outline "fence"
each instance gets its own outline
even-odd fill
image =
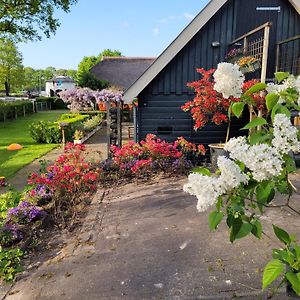
[[[277,43],[276,56],[276,72],[280,71],[287,72],[288,72],[295,75],[299,75],[300,73],[300,35],[298,35],[282,41],[281,41]]]

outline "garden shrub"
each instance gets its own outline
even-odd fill
[[[187,174],[192,168],[194,166],[192,159],[205,154],[205,148],[201,145],[197,146],[187,141],[181,137],[173,143],[169,143],[158,138],[152,134],[148,134],[145,140],[138,143],[130,142],[121,148],[114,146],[111,147],[112,158],[104,161],[100,164],[103,171],[101,175],[104,180],[123,178],[144,177],[157,172],[162,172],[174,175],[178,174]]]
[[[9,209],[14,207],[18,205],[21,199],[22,195],[23,194],[17,191],[9,191],[5,193],[0,195],[0,224],[2,223],[2,219],[3,220],[6,218],[7,212]]]
[[[5,249],[0,246],[0,279],[4,280],[9,282],[14,280],[15,278],[16,273],[20,272],[23,270],[20,263],[23,255],[23,253],[19,248],[9,249]]]
[[[85,145],[75,145],[71,143],[68,143],[65,148],[64,153],[56,160],[54,164],[47,167],[45,172],[32,174],[28,182],[34,186],[32,195],[36,197],[39,193],[50,198],[53,210],[52,211],[56,222],[62,226],[66,225],[66,219],[74,219],[77,213],[76,208],[81,202],[83,198],[83,196],[96,190],[96,183],[99,177],[100,169],[94,168],[93,165],[85,160]]]
[[[60,143],[62,139],[62,135],[61,128],[59,123],[68,123],[68,125],[65,129],[65,137],[67,141],[71,141],[75,131],[79,129],[80,131],[83,127],[82,122],[88,118],[88,115],[70,114],[65,114],[60,117],[60,119],[55,122],[45,121],[37,121],[32,123],[29,127],[30,134],[33,139],[38,143],[44,143],[51,144]]]

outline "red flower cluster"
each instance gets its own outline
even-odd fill
[[[190,111],[193,119],[195,122],[194,129],[196,130],[204,126],[210,120],[217,125],[228,121],[227,112],[231,102],[236,102],[240,100],[232,97],[228,99],[223,98],[222,94],[219,93],[214,90],[214,82],[212,79],[212,75],[215,69],[205,70],[201,68],[196,71],[202,75],[202,77],[200,80],[186,84],[195,91],[196,95],[193,100],[185,103],[181,108],[182,110],[186,112]]]
[[[27,182],[30,184],[36,184],[43,185],[53,194],[57,191],[66,191],[72,193],[83,191],[93,190],[97,189],[95,184],[99,176],[99,169],[93,171],[91,164],[85,161],[84,157],[85,145],[75,145],[72,143],[68,143],[64,150],[64,154],[57,159],[54,164],[47,167],[47,172],[40,174],[33,173]]]
[[[262,110],[266,109],[265,98],[265,93],[263,92],[258,92],[260,93],[255,93],[251,95],[250,95],[253,101],[254,101],[254,105],[258,110]],[[243,92],[245,92],[249,89],[256,84],[260,82],[260,80],[254,79],[247,81],[243,84],[242,90],[243,88]]]
[[[188,154],[186,153],[191,153],[191,152],[198,156],[201,155],[205,155],[206,151],[205,147],[201,144],[197,146],[193,143],[189,142],[182,137],[179,137],[175,143],[174,143],[177,148],[179,147],[183,153]]]
[[[169,143],[158,138],[152,134],[148,134],[145,140],[138,143],[130,142],[126,144],[121,148],[114,146],[111,147],[111,151],[113,155],[113,162],[122,170],[129,170],[134,173],[144,170],[159,161],[174,161],[181,158],[185,155],[189,153],[193,154],[197,156],[205,154],[205,149],[203,145],[199,145],[198,147],[194,144],[187,141],[182,137],[178,138],[178,140],[173,143]]]

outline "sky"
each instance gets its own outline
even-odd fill
[[[78,3],[71,7],[70,14],[59,11],[55,14],[59,18],[61,25],[54,36],[48,39],[44,36],[42,41],[18,44],[18,48],[23,56],[23,64],[37,69],[41,69],[51,66],[56,68],[75,69],[84,56],[97,55],[105,49],[120,50],[124,56],[155,57],[159,55],[177,36],[202,9],[210,1],[204,0],[122,0],[109,1],[105,0],[78,0]]]

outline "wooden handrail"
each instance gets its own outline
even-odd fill
[[[231,44],[229,45],[231,45],[251,35],[259,31],[264,29],[266,27],[271,27],[272,25],[271,21],[266,23],[256,28],[240,37],[231,42]]]
[[[279,45],[293,41],[297,39],[300,39],[300,35],[299,35],[292,37],[282,41],[278,42],[277,45]]]

